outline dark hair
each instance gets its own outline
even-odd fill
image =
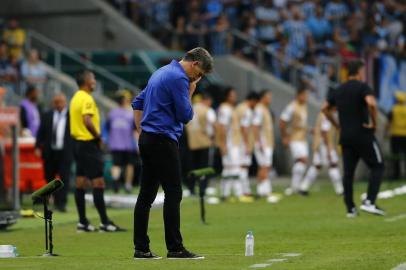
[[[255,100],[255,101],[259,99],[259,97],[258,93],[257,93],[254,91],[250,91],[246,96],[246,98],[244,99],[249,100]]]
[[[79,87],[83,86],[86,80],[86,78],[88,75],[93,73],[93,71],[88,69],[86,69],[84,70],[78,74],[77,73],[76,80],[76,81]]]
[[[299,95],[307,91],[308,90],[306,84],[307,83],[302,82],[300,83],[299,84],[296,90],[296,95]]]
[[[259,99],[262,99],[266,94],[271,93],[271,90],[267,89],[264,89],[260,91],[258,95]]]
[[[226,101],[228,97],[232,91],[236,91],[235,90],[233,87],[229,86],[227,87],[226,87],[223,93],[224,94],[223,97],[223,101]]]
[[[205,92],[202,92],[201,94],[202,100],[205,100],[212,99],[212,97],[209,93]]]
[[[353,60],[349,62],[347,68],[348,66],[348,76],[352,76],[357,75],[359,71],[364,65],[363,61],[361,60]]]
[[[200,62],[201,67],[205,73],[210,73],[213,69],[213,59],[209,52],[205,49],[201,47],[197,47],[189,51],[183,56],[182,60],[187,61],[196,61]]]
[[[122,105],[124,102],[125,98],[126,97],[122,95],[118,95],[114,97],[114,100],[120,105]]]
[[[34,85],[28,85],[26,90],[25,95],[26,97],[30,96],[33,92],[37,91],[39,89]]]

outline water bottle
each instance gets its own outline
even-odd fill
[[[254,256],[254,239],[253,232],[249,230],[246,236],[245,243],[245,256]]]
[[[16,247],[11,245],[0,245],[0,258],[4,258],[17,257],[18,255]]]

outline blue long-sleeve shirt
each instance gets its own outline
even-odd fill
[[[162,67],[153,73],[149,80],[147,85],[143,91],[133,100],[132,105],[133,110],[138,110],[143,111],[141,126],[142,130],[147,132],[164,135],[176,141],[177,142],[183,131],[183,125],[189,122],[193,117],[193,111],[189,96],[189,79],[181,65],[177,61],[173,60],[170,64]]]

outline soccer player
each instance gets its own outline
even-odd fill
[[[344,199],[347,209],[347,217],[356,217],[358,213],[353,198],[353,183],[355,170],[359,160],[364,160],[370,170],[370,174],[367,197],[363,202],[360,209],[366,212],[378,215],[385,215],[384,211],[378,207],[375,203],[384,171],[384,166],[382,154],[378,143],[374,135],[377,124],[377,106],[373,91],[367,84],[363,82],[364,76],[363,61],[355,60],[348,63],[348,81],[341,85],[329,95],[328,99],[323,106],[322,110],[333,125],[340,129],[340,143],[342,147],[344,172],[343,180],[344,190]],[[332,113],[335,107],[338,112],[339,123],[335,118]]]
[[[255,155],[258,165],[258,171],[257,175],[258,179],[257,188],[257,196],[266,197],[270,195],[272,191],[271,182],[269,178],[269,175],[272,164],[272,159],[274,143],[273,119],[269,109],[272,98],[272,93],[268,90],[263,90],[259,95],[259,103],[255,106],[253,122],[253,128],[255,136]]]
[[[162,258],[151,252],[149,247],[148,226],[149,215],[151,206],[156,197],[160,185],[162,185],[165,195],[163,210],[166,246],[168,251],[167,255],[168,259],[203,259],[204,257],[189,252],[184,246],[180,230],[180,203],[182,199],[182,189],[178,141],[183,131],[183,125],[188,123],[193,117],[193,109],[191,103],[191,98],[200,79],[213,69],[213,59],[207,50],[199,47],[187,52],[179,62],[174,60],[169,64],[162,67],[152,74],[145,89],[136,97],[132,104],[134,112],[136,126],[140,133],[139,146],[142,163],[142,173],[140,187],[140,191],[134,212],[134,231],[135,259],[157,259]]]
[[[101,219],[101,223],[99,227],[100,231],[113,232],[124,230],[112,222],[107,216],[104,196],[105,182],[103,178],[103,169],[104,165],[101,147],[100,124],[100,117],[98,108],[94,99],[91,94],[95,90],[96,84],[96,80],[93,72],[86,70],[77,75],[77,83],[80,88],[75,94],[71,101],[69,110],[70,118],[71,135],[74,140],[74,158],[76,162],[76,178],[75,201],[79,217],[79,222],[77,225],[77,232],[92,232],[96,231],[95,227],[91,225],[86,217],[85,208],[85,195],[89,179],[91,180],[93,191],[93,201]]]
[[[328,166],[328,173],[336,194],[341,195],[343,190],[340,171],[338,165],[338,158],[335,141],[336,135],[336,129],[321,111],[317,118],[313,134],[313,157],[312,166],[308,170],[300,188],[300,193],[304,195],[308,195],[309,188],[317,177],[319,172],[323,166]]]
[[[197,169],[207,167],[209,166],[209,151],[213,144],[213,139],[215,130],[216,114],[213,108],[211,108],[212,102],[212,98],[208,93],[204,93],[200,101],[196,102],[193,106],[194,116],[193,118],[186,127],[188,143],[191,153],[192,165],[193,169]],[[195,187],[196,177],[190,177],[189,182],[189,189],[191,194],[195,194]],[[204,186],[206,186],[207,179],[203,179]]]
[[[234,190],[234,195],[238,198],[243,196],[242,184],[240,180],[240,165],[241,167],[240,156],[241,134],[237,115],[235,111],[235,105],[237,101],[237,95],[235,90],[231,86],[225,90],[225,99],[218,109],[218,139],[217,143],[222,157],[222,163],[223,167],[221,184],[222,194],[222,198],[225,199],[231,196],[232,191]]]
[[[134,172],[134,167],[133,163],[136,152],[136,147],[135,142],[136,134],[135,129],[134,116],[130,106],[131,100],[131,93],[127,90],[122,90],[117,93],[117,96],[119,107],[115,108],[109,112],[107,123],[108,139],[108,145],[112,155],[113,165],[111,168],[111,173],[113,180],[113,188],[115,193],[118,193],[120,187],[119,182],[122,175],[125,180],[125,191],[130,194],[132,190],[132,183]]]
[[[250,165],[251,167],[252,160],[253,144],[254,140],[253,136],[252,127],[253,109],[258,101],[258,95],[254,92],[250,92],[247,96],[245,100],[239,104],[236,108],[236,112],[240,129],[242,140],[240,150],[240,161],[241,165],[240,172],[240,177],[244,196],[245,195],[250,196],[251,194],[251,190],[248,176],[248,172]]]
[[[297,90],[296,97],[283,111],[280,117],[280,128],[283,144],[290,147],[291,154],[295,163],[292,168],[292,174],[291,187],[284,192],[288,195],[299,192],[301,182],[306,170],[306,166],[308,158],[308,145],[306,137],[307,131],[308,119],[307,104],[308,92],[305,86],[302,84]]]

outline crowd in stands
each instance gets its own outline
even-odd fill
[[[301,67],[301,79],[313,78],[316,73],[324,73],[330,81],[338,81],[346,76],[345,63],[354,58],[374,59],[382,53],[392,53],[406,58],[405,48],[406,28],[406,2],[401,0],[370,1],[362,0],[223,0],[211,0],[207,1],[197,0],[188,1],[180,0],[147,0],[141,1],[111,0],[112,4],[136,23],[151,33],[169,48],[185,50],[198,46],[206,46],[215,56],[231,53],[253,62],[259,63],[258,54],[258,47],[268,52],[262,56],[262,62],[276,75],[289,81],[289,68],[293,65]],[[310,87],[317,88],[317,84],[309,79]]]
[[[39,52],[35,49],[31,49],[27,52],[25,47],[27,36],[26,30],[20,27],[18,21],[15,19],[10,19],[6,24],[2,25],[0,23],[0,85],[8,90],[8,91],[23,95],[26,89],[33,86],[41,90],[43,90],[47,81],[47,71],[44,64],[40,61]]]

